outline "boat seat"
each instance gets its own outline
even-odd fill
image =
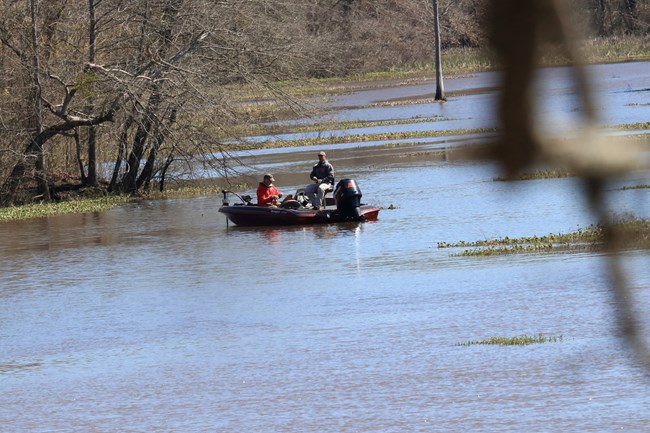
[[[326,190],[325,191],[320,207],[324,207],[328,205],[333,205],[335,204],[334,197],[327,197],[327,194],[333,192],[334,190],[334,186],[330,184],[330,187]]]
[[[331,206],[335,205],[335,201],[334,197],[330,196],[328,198],[327,194],[334,191],[334,187],[332,184],[325,192],[322,203],[321,202],[320,207]],[[307,199],[307,196],[304,188],[299,188],[294,195],[294,199],[298,201],[302,206]]]

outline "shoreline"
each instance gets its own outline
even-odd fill
[[[130,196],[109,194],[104,188],[76,188],[77,191],[62,193],[63,180],[53,182],[55,192],[60,196],[58,201],[50,203],[35,203],[23,205],[0,207],[0,222],[12,221],[81,212],[91,212],[108,210],[128,202],[136,202],[142,200],[151,200],[188,197],[210,194],[219,194],[222,188],[245,190],[251,186],[248,181],[234,187],[216,178],[199,178],[201,179],[168,181],[164,192],[152,191]],[[397,140],[406,140],[427,137],[445,137],[471,134],[479,132],[483,133],[494,132],[492,128],[488,131],[459,130],[437,131],[415,131],[398,134],[379,134],[375,133],[346,135],[336,139],[349,144],[374,142],[381,138]],[[316,139],[287,140],[279,139],[247,144],[242,146],[234,146],[227,153],[279,149],[304,149],[328,144],[333,137],[320,137]],[[391,124],[404,124],[424,122],[420,119],[400,119],[391,121],[359,121],[322,123],[299,126],[300,132],[319,130],[322,125],[326,130],[339,129],[343,130],[373,127]],[[648,123],[630,125],[611,125],[607,128],[629,131],[639,131],[639,135],[648,136]],[[406,97],[399,101],[405,105],[421,103],[422,97]],[[77,185],[78,179],[68,178],[64,183]],[[623,61],[613,61],[608,63],[630,63],[644,60]],[[386,80],[376,82],[384,84],[378,87],[385,87]],[[367,89],[377,88],[366,84]],[[426,121],[437,121],[433,118]]]

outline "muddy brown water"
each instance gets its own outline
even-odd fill
[[[410,144],[331,145],[327,147],[338,177],[355,177],[363,193],[363,201],[383,207],[377,222],[286,228],[240,228],[229,225],[218,211],[221,196],[134,203],[111,211],[0,224],[0,424],[6,432],[577,432],[646,432],[650,421],[650,382],[618,335],[605,255],[592,253],[528,254],[474,258],[453,257],[455,250],[437,249],[437,243],[567,232],[598,222],[588,207],[578,178],[495,183],[500,170],[491,163],[455,159],[448,149],[472,144],[486,137],[433,138]],[[281,149],[244,155],[259,172],[272,171],[285,194],[301,186],[315,157],[314,149]],[[614,212],[648,217],[648,189],[620,190],[621,186],[650,184],[646,171],[611,181],[607,199]],[[650,275],[647,252],[629,252],[623,257],[637,307],[648,325]],[[473,340],[541,334],[563,341],[519,347],[460,344]],[[628,105],[629,111],[647,110],[644,105]],[[615,89],[604,97],[629,94]],[[490,75],[481,87],[490,88]]]

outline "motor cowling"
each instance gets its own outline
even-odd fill
[[[361,200],[362,194],[355,180],[351,179],[341,179],[337,184],[334,193],[334,197],[338,213],[346,220],[362,220],[363,218],[360,212]]]

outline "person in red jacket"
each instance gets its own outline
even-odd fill
[[[278,201],[283,195],[275,186],[273,183],[275,180],[271,174],[265,174],[262,182],[259,183],[257,190],[257,206],[278,206]]]

